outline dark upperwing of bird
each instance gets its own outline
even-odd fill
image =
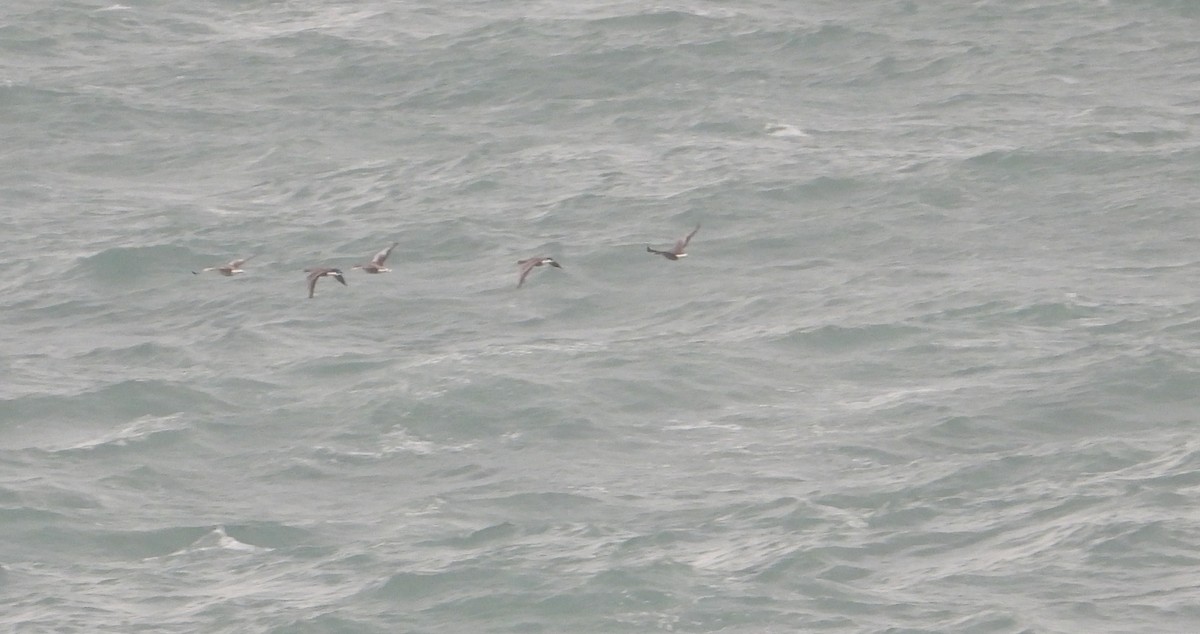
[[[677,260],[682,257],[686,257],[687,254],[685,250],[693,236],[698,232],[700,225],[697,225],[691,232],[684,237],[678,240],[670,251],[662,251],[653,249],[647,245],[647,252],[654,254],[661,255],[670,260]]]
[[[308,297],[313,298],[315,290],[315,284],[319,278],[327,276],[332,276],[342,284],[348,286],[340,269],[334,268],[313,268],[304,270],[308,273],[307,280],[309,293]]]
[[[534,268],[545,265],[549,265],[560,269],[563,267],[552,258],[543,256],[521,260],[516,263],[520,266],[520,274],[518,287],[522,286],[526,278]]]
[[[368,273],[379,273],[390,272],[392,269],[385,268],[384,264],[391,252],[398,244],[398,242],[393,242],[392,245],[382,250],[376,254],[368,264],[357,264],[352,268],[361,269]]]

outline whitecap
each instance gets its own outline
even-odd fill
[[[810,136],[809,134],[800,129],[788,124],[767,124],[763,127],[765,133],[772,136],[796,138],[806,138]]]
[[[65,446],[45,448],[49,452],[92,450],[107,446],[122,447],[164,432],[179,431],[185,428],[180,412],[165,416],[144,416],[117,430],[107,433],[95,438],[79,441]]]
[[[240,552],[268,552],[272,548],[255,546],[242,542],[228,535],[223,525],[218,525],[214,529],[197,540],[186,550],[190,552],[199,552],[211,550],[226,550]]]

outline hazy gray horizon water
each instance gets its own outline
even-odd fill
[[[405,3],[295,1],[283,3],[45,3],[0,9],[1,204],[0,334],[0,625],[13,632],[1194,632],[1197,628],[1200,467],[1200,301],[1198,7],[1179,1],[944,2]],[[665,248],[699,224],[687,258],[672,263],[644,249]],[[518,291],[516,260],[553,255],[564,268],[535,270]],[[303,268],[342,267],[347,286],[322,278],[308,300]],[[350,269],[395,240],[387,275]],[[250,255],[242,276],[190,273]]]

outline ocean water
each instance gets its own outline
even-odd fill
[[[1185,0],[508,2],[76,0],[4,4],[0,23],[0,630],[19,633],[940,632],[1194,632],[1200,630],[1200,304],[1200,4]],[[309,300],[303,268],[341,266],[349,285],[322,278]],[[553,255],[564,268],[539,268],[517,289],[517,259]],[[647,255],[699,226],[684,260]],[[350,270],[394,241],[388,275]],[[190,273],[250,255],[241,276]]]

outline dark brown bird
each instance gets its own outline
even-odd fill
[[[344,285],[348,285],[344,279],[342,271],[336,268],[314,268],[310,269],[306,269],[309,294],[309,298],[313,297],[317,280],[322,277],[328,276],[332,276]]]
[[[516,263],[520,266],[520,275],[518,285],[519,288],[524,282],[526,278],[534,268],[545,265],[549,265],[556,268],[563,268],[554,259],[549,257],[540,256],[532,258],[521,260]]]
[[[368,273],[375,274],[380,273],[391,272],[390,268],[384,268],[384,264],[391,252],[399,243],[394,241],[391,246],[377,253],[368,264],[357,264],[352,267],[355,269],[360,269]]]
[[[234,260],[230,262],[225,266],[205,268],[200,271],[192,271],[193,274],[197,274],[210,271],[215,271],[224,276],[231,276],[245,272],[240,267],[247,261],[256,256],[250,256],[246,258]]]
[[[670,251],[662,251],[653,249],[647,244],[647,252],[654,254],[661,255],[670,260],[677,260],[688,255],[685,250],[691,239],[699,231],[700,225],[697,225],[697,227],[684,237],[678,240]]]

